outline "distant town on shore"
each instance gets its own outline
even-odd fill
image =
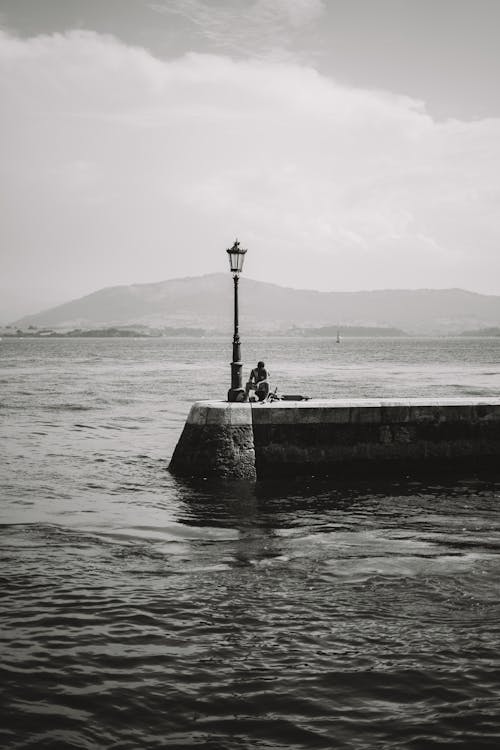
[[[218,331],[184,327],[175,328],[169,327],[153,329],[144,326],[132,327],[110,327],[90,329],[81,329],[61,330],[46,328],[39,329],[33,326],[29,326],[25,330],[9,326],[0,328],[0,336],[4,338],[34,338],[38,339],[55,338],[128,338],[211,337],[215,338],[229,335],[227,331]],[[296,327],[280,331],[279,336],[294,337],[357,338],[404,337],[408,338],[418,336],[418,334],[410,334],[400,329],[379,327],[350,327],[334,328],[330,325],[318,328],[300,328]],[[461,337],[500,337],[500,327],[463,331],[457,335]],[[262,333],[249,331],[248,336],[258,336],[262,337]],[[266,332],[263,337],[273,337],[273,332]]]

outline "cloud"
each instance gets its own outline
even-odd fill
[[[214,49],[224,53],[244,57],[256,57],[284,60],[297,57],[298,52],[291,51],[299,35],[318,21],[325,11],[324,0],[238,0],[230,2],[222,0],[168,0],[168,2],[152,2],[148,5],[153,11],[171,16],[180,16],[196,31],[196,35],[207,42]]]
[[[246,269],[249,276],[296,286],[328,289],[461,286],[500,294],[499,229],[498,225],[500,120],[434,122],[421,102],[387,92],[347,88],[301,64],[194,54],[170,61],[157,59],[143,49],[129,47],[115,39],[89,32],[71,32],[22,40],[3,32],[0,37],[0,84],[1,88],[0,195],[5,213],[0,228],[5,289],[27,290],[44,298],[68,298],[108,284],[138,282],[226,269],[224,249],[237,235],[249,248]]]

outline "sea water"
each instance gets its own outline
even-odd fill
[[[193,400],[225,397],[230,380],[230,341],[207,339],[5,339],[0,342],[1,701],[0,744],[1,748],[201,748],[217,750],[296,748],[496,748],[500,746],[500,476],[434,477],[433,482],[315,479],[251,484],[179,481],[167,472],[168,463]],[[315,397],[498,396],[500,392],[500,339],[344,339],[275,338],[243,341],[246,371],[263,358],[279,391]]]

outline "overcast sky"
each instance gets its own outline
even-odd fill
[[[0,323],[108,286],[226,271],[226,249],[237,236],[248,249],[245,275],[285,285],[326,290],[457,287],[500,295],[500,171],[499,0],[0,0]]]

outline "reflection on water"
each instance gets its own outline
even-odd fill
[[[221,341],[118,341],[0,342],[3,369],[0,414],[3,437],[1,531],[2,629],[1,691],[4,714],[0,736],[4,748],[370,748],[495,748],[499,745],[500,561],[500,477],[435,478],[432,482],[337,482],[331,479],[260,483],[185,482],[170,476],[166,468],[191,401],[226,378],[228,354]],[[324,342],[274,341],[272,372],[289,392],[317,389],[318,395],[456,395],[459,389],[499,394],[499,342],[455,341],[351,341],[327,353]],[[249,362],[263,351],[258,342],[248,342]]]

